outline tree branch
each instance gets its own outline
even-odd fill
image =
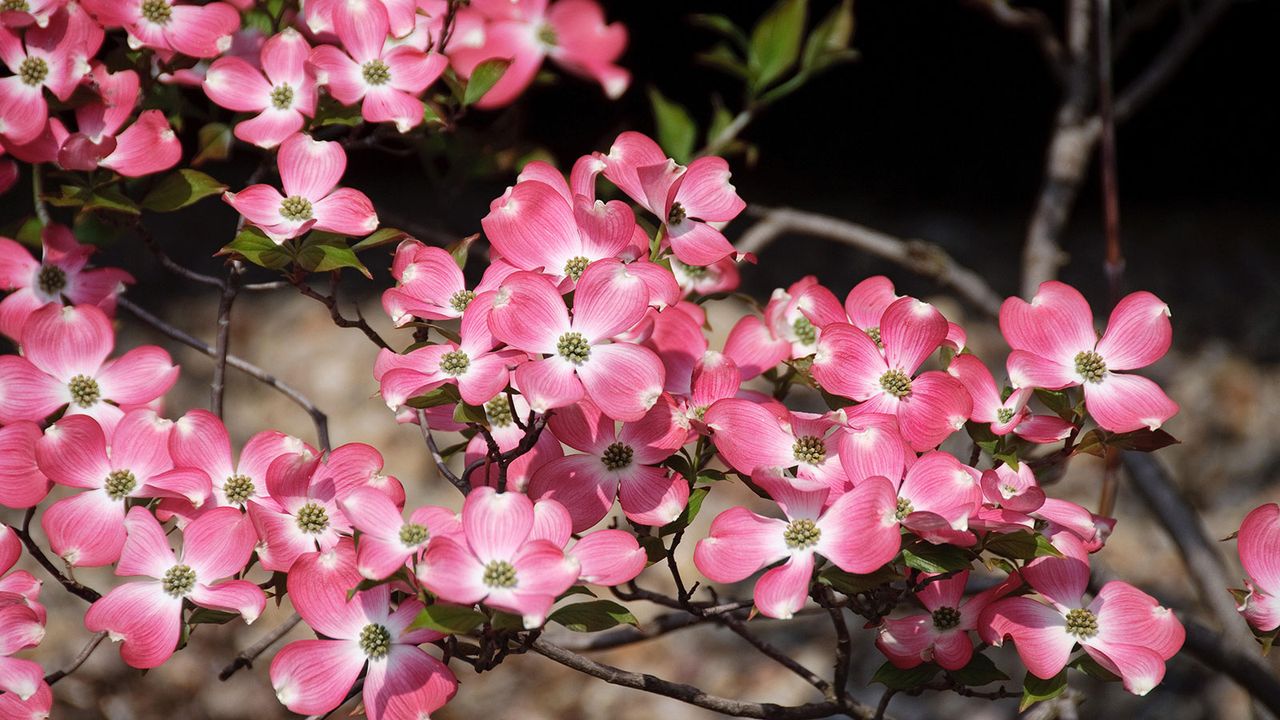
[[[232,261],[227,277],[223,285],[218,309],[216,338],[215,342],[213,378],[211,384],[211,392],[210,411],[221,419],[223,412],[223,403],[225,388],[225,378],[230,338],[232,306],[239,290],[242,267],[239,261]]]
[[[443,476],[462,493],[464,497],[469,493],[470,487],[468,483],[452,471],[443,457],[432,434],[425,412],[419,408],[417,413],[418,422],[422,435],[438,471]]]
[[[255,659],[291,630],[301,621],[301,617],[296,613],[294,614],[235,657],[232,662],[223,668],[219,674],[219,678],[222,682],[227,680],[241,668],[250,667]]]
[[[62,573],[45,554],[33,538],[30,532],[30,524],[34,516],[36,508],[32,507],[27,510],[21,528],[15,530],[30,555],[55,579],[69,592],[83,599],[87,602],[92,603],[103,597],[98,591],[84,585]]]
[[[297,277],[290,279],[302,294],[324,304],[328,308],[330,316],[335,325],[342,328],[357,328],[372,342],[381,348],[391,350],[390,346],[367,322],[359,313],[357,307],[357,319],[353,320],[345,317],[338,306],[338,271],[333,271],[330,277],[331,294],[326,295],[316,291],[306,283],[305,278]]]
[[[94,634],[76,657],[66,666],[45,676],[44,681],[47,685],[52,685],[74,672],[85,662],[108,634],[106,630]]]

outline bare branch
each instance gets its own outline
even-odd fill
[[[1034,8],[1016,7],[1005,0],[963,0],[963,4],[986,15],[995,22],[1010,29],[1029,34],[1035,40],[1051,71],[1059,83],[1065,83],[1067,79],[1068,65],[1064,50],[1051,21],[1044,13]]]
[[[223,668],[219,674],[219,678],[222,682],[227,680],[241,668],[252,667],[253,661],[298,624],[301,620],[300,616],[295,613],[282,623],[274,628],[252,645],[247,648],[235,657],[232,662]]]
[[[449,468],[447,462],[443,457],[434,438],[424,410],[417,410],[417,416],[422,435],[438,471],[443,476],[465,496],[469,493],[470,488],[467,482],[462,479]]]
[[[231,322],[231,310],[240,286],[240,279],[243,268],[239,261],[233,261],[228,271],[227,280],[223,283],[217,317],[217,330],[215,344],[213,378],[211,384],[211,393],[210,408],[211,412],[221,418],[223,411],[223,403],[225,388],[225,378],[230,338]]]
[[[342,328],[357,328],[372,342],[381,348],[391,350],[390,346],[360,315],[357,307],[357,319],[353,320],[348,318],[343,315],[338,305],[338,281],[340,276],[337,270],[330,274],[330,294],[326,295],[315,290],[308,285],[304,277],[291,277],[291,281],[303,295],[314,299],[323,304],[328,308],[330,316],[335,325]]]
[[[46,684],[52,685],[74,672],[85,662],[108,634],[106,630],[94,634],[76,657],[66,666],[45,676],[44,680]]]

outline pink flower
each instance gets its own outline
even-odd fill
[[[0,522],[0,575],[7,573],[17,561],[21,555],[22,547],[21,543],[15,532],[8,526]]]
[[[687,265],[676,259],[671,259],[672,273],[685,293],[705,296],[736,291],[740,284],[740,274],[736,263],[733,258],[727,257],[712,264],[703,266]]]
[[[793,284],[785,291],[776,289],[765,310],[765,317],[774,335],[791,343],[791,358],[807,357],[815,353],[822,328],[830,323],[846,321],[845,312],[839,301],[830,290],[819,284],[816,277],[808,276]]]
[[[1271,631],[1280,625],[1280,565],[1277,561],[1280,557],[1280,506],[1270,503],[1259,507],[1250,512],[1241,525],[1238,535],[1238,551],[1241,562],[1249,578],[1246,582],[1247,591],[1240,600],[1238,609],[1252,627],[1264,632]]]
[[[50,303],[63,304],[64,299],[75,305],[95,305],[109,315],[114,314],[116,299],[126,284],[134,281],[131,275],[117,268],[85,269],[86,264],[96,247],[78,244],[68,227],[52,223],[42,230],[43,261],[36,261],[26,249],[13,240],[0,237],[0,290],[13,290],[0,304],[0,333],[19,341],[23,327],[34,311]]]
[[[136,106],[139,93],[139,78],[132,69],[110,74],[105,65],[95,64],[90,79],[100,98],[76,108],[77,132],[69,133],[56,118],[50,121],[50,136],[56,148],[58,165],[69,170],[91,171],[103,166],[127,177],[139,177],[159,172],[176,165],[181,155],[181,145],[163,112],[154,109],[141,112],[133,124],[121,131]]]
[[[401,242],[396,251],[391,272],[398,285],[383,292],[382,303],[385,311],[398,328],[405,325],[415,317],[431,320],[459,318],[478,294],[492,288],[483,283],[474,290],[467,289],[462,270],[449,252],[438,247],[428,246],[411,237]]]
[[[690,377],[690,390],[685,405],[686,416],[693,427],[702,432],[706,432],[705,413],[717,401],[736,396],[741,386],[741,376],[735,362],[726,354],[708,349],[697,361]]]
[[[275,460],[284,456],[293,456],[301,462],[319,457],[316,450],[297,438],[275,431],[266,431],[255,434],[244,446],[238,462],[233,458],[229,435],[221,419],[206,410],[194,409],[175,422],[169,440],[169,448],[176,466],[199,469],[208,475],[212,484],[211,499],[198,509],[183,500],[162,500],[159,516],[163,521],[171,515],[179,518],[179,524],[184,524],[214,508],[228,506],[244,509],[250,501],[267,493],[266,481],[268,469]]]
[[[53,482],[85,491],[56,502],[45,511],[41,523],[55,553],[73,566],[102,566],[116,561],[125,542],[125,517],[128,498],[177,497],[199,506],[210,493],[210,480],[201,470],[174,467],[167,447],[173,422],[161,419],[150,409],[135,409],[124,416],[109,437],[93,418],[81,415],[68,415],[49,428],[36,446],[36,455],[40,468]]]
[[[745,315],[735,323],[725,342],[724,354],[734,361],[739,369],[742,381],[745,382],[775,367],[781,362],[789,357],[792,349],[791,343],[774,335],[769,326],[760,318],[754,315]]]
[[[885,311],[902,296],[897,295],[892,281],[883,276],[873,276],[860,281],[847,295],[844,306],[850,324],[866,333],[879,344],[880,340],[880,324]]]
[[[822,415],[790,412],[778,403],[760,404],[745,399],[727,398],[714,403],[704,414],[705,425],[713,432],[712,439],[725,462],[744,475],[754,475],[759,468],[795,468],[798,477],[820,483],[832,490],[828,500],[832,501],[852,486],[836,453],[835,438],[829,437],[836,424]]]
[[[128,33],[128,43],[131,49],[150,47],[165,53],[178,53],[195,58],[212,58],[227,50],[231,44],[231,36],[240,25],[240,15],[234,6],[224,2],[196,5],[177,0],[81,0],[104,27],[124,27]]]
[[[266,184],[251,185],[238,193],[225,192],[223,199],[278,244],[301,235],[312,229],[352,236],[364,236],[378,227],[378,217],[369,198],[358,190],[336,187],[346,168],[347,156],[339,143],[332,141],[317,141],[304,134],[295,134],[282,142],[277,159],[285,195]]]
[[[727,162],[719,157],[705,157],[695,160],[687,167],[679,165],[667,157],[653,140],[637,132],[623,132],[615,141],[608,155],[603,156],[605,176],[633,200],[658,217],[665,227],[666,236],[678,261],[691,266],[708,266],[734,255],[734,249],[718,229],[709,224],[729,222],[746,207],[729,181],[730,173]]]
[[[527,429],[532,411],[523,395],[512,395],[510,399],[503,393],[484,404],[486,419],[491,433],[501,452],[507,452],[517,447],[524,438],[525,430],[516,423],[517,418]],[[512,461],[506,471],[506,489],[524,493],[531,479],[538,469],[547,463],[564,455],[561,443],[551,431],[544,430],[530,450]],[[473,486],[486,485],[496,488],[500,485],[501,475],[500,468],[491,464],[487,469],[481,466],[470,478]],[[465,465],[486,457],[489,450],[485,437],[478,434],[469,441],[464,454]]]
[[[418,600],[404,600],[393,610],[390,606],[390,589],[386,584],[355,593],[349,601],[346,594],[361,581],[349,540],[329,551],[304,555],[298,560],[288,578],[288,593],[299,615],[324,639],[294,641],[282,649],[271,662],[270,675],[278,700],[295,713],[325,715],[339,706],[346,698],[362,670],[366,670],[363,688],[364,710],[370,720],[397,720],[401,718],[424,718],[444,705],[457,690],[457,681],[445,665],[417,646],[444,637],[436,631],[410,627],[424,606]]]
[[[674,521],[684,509],[689,497],[689,482],[680,474],[658,465],[684,445],[689,436],[689,430],[670,396],[665,395],[638,421],[625,423],[619,432],[615,423],[588,400],[560,410],[549,421],[551,430],[559,441],[584,453],[553,460],[540,467],[527,488],[531,497],[555,499],[569,511],[573,532],[582,532],[605,518],[617,497],[625,514],[633,523],[660,527]]]
[[[548,355],[545,359],[524,363],[515,369],[514,381],[536,412],[568,406],[587,396],[609,417],[626,422],[638,420],[658,401],[666,378],[660,359],[649,349],[626,342],[610,342],[610,338],[627,330],[644,316],[648,303],[648,291],[642,279],[617,260],[599,260],[586,268],[576,287],[572,320],[558,291],[543,275],[521,271],[506,278],[495,295],[489,321],[494,337],[516,349]]]
[[[580,568],[578,583],[611,587],[633,580],[647,566],[647,556],[632,533],[613,529],[604,529],[583,534],[571,547],[565,550],[567,556],[578,561]],[[572,537],[572,519],[569,512],[561,503],[545,497],[534,503],[534,527],[530,534],[530,540],[546,540],[563,549]]]
[[[33,508],[46,497],[51,487],[50,481],[38,467],[35,454],[36,444],[43,436],[40,426],[31,421],[21,421],[0,428],[0,505],[15,508]]]
[[[879,332],[884,350],[862,329],[843,323],[833,323],[823,328],[812,366],[813,377],[828,391],[860,402],[859,411],[897,415],[904,436],[917,452],[936,446],[967,420],[971,410],[971,398],[957,380],[943,372],[931,371],[917,374],[920,366],[941,345],[947,334],[947,322],[933,306],[912,298],[901,298],[884,311]]]
[[[548,6],[547,0],[478,0],[470,6],[488,18],[481,41],[477,42],[464,35],[449,47],[452,63],[461,75],[468,77],[482,61],[496,57],[511,60],[511,64],[501,79],[476,105],[482,108],[496,108],[511,103],[532,83],[545,58],[549,57],[571,73],[599,81],[609,98],[618,98],[631,82],[629,73],[615,64],[627,46],[627,31],[621,23],[606,24],[602,7],[592,0],[560,0]]]
[[[418,580],[444,601],[466,605],[482,602],[490,607],[522,615],[525,628],[541,627],[557,597],[576,581],[580,573],[579,561],[565,555],[560,546],[543,539],[530,539],[535,527],[534,504],[527,496],[514,492],[498,493],[488,486],[473,489],[464,502],[461,519],[466,542],[443,537],[433,538],[417,570]]]
[[[1009,375],[1015,388],[1044,388],[1053,390],[1082,385],[1088,414],[1103,428],[1114,432],[1127,432],[1143,428],[1156,429],[1178,412],[1178,406],[1154,382],[1139,376],[1115,372],[1146,367],[1162,357],[1170,346],[1172,333],[1168,306],[1147,291],[1130,294],[1117,304],[1110,317],[1106,333],[1099,340],[1093,328],[1093,315],[1087,302],[1077,290],[1061,282],[1044,282],[1030,304],[1016,297],[1005,300],[1000,313],[1001,330],[1013,350],[1008,360]]]
[[[875,644],[897,668],[911,668],[932,660],[946,670],[961,670],[973,658],[973,642],[968,631],[977,630],[979,616],[989,603],[1007,594],[1022,583],[1016,573],[999,585],[965,599],[964,593],[969,574],[967,568],[953,576],[933,580],[914,595],[927,612],[883,619]],[[924,574],[921,579],[932,579],[934,575]]]
[[[52,691],[42,678],[35,691],[25,702],[15,693],[0,693],[0,718],[18,720],[44,720],[50,716],[52,709]],[[35,667],[32,672],[39,670],[39,665],[32,663]]]
[[[132,507],[124,523],[128,535],[115,574],[122,576],[146,576],[153,579],[126,583],[113,589],[91,606],[85,616],[85,627],[94,632],[107,631],[113,640],[122,640],[121,655],[126,663],[137,668],[154,668],[166,662],[176,649],[182,628],[184,600],[200,607],[239,614],[250,624],[261,614],[267,600],[261,588],[249,581],[227,578],[241,572],[253,552],[256,536],[247,517],[234,508],[216,508],[188,525],[182,532],[183,546],[181,555],[176,557],[160,524],[144,507]]]
[[[45,636],[43,617],[22,601],[0,602],[0,692],[13,694],[21,701],[29,701],[44,685],[42,668],[37,662],[11,657],[15,653],[24,649],[37,646]],[[0,713],[6,708],[0,705]]]
[[[362,488],[352,492],[338,503],[354,529],[360,530],[357,552],[357,569],[364,578],[378,580],[389,577],[424,549],[432,537],[450,537],[459,541],[462,536],[461,524],[456,513],[443,507],[423,506],[413,511],[408,521],[403,520],[399,509],[385,493],[371,488]]]
[[[999,647],[1010,636],[1030,674],[1043,679],[1054,678],[1066,665],[1077,642],[1099,665],[1120,676],[1127,691],[1142,696],[1162,681],[1166,661],[1176,653],[1185,639],[1185,631],[1173,612],[1159,605],[1155,599],[1126,583],[1115,581],[1106,583],[1088,605],[1082,600],[1088,584],[1089,570],[1086,550],[1072,534],[1057,534],[1052,540],[1065,557],[1041,557],[1029,562],[1020,574],[1044,598],[1044,602],[1030,597],[1005,598],[992,603],[982,614],[977,627],[984,641]]]
[[[166,351],[156,346],[142,346],[112,360],[106,360],[113,348],[114,336],[110,321],[103,311],[92,305],[69,307],[49,304],[33,312],[21,332],[22,356],[0,356],[0,424],[28,420],[39,422],[65,406],[67,415],[86,414],[97,418],[109,432],[124,414],[123,408],[148,404],[165,393],[176,381],[179,371]]]
[[[395,38],[403,40],[406,36],[413,32],[417,24],[420,7],[427,4],[420,0],[369,0],[373,4],[381,4],[388,18],[391,33]],[[309,0],[304,6],[307,28],[315,35],[334,32],[334,14],[344,11],[339,6],[348,0]]]
[[[10,27],[26,27],[34,23],[41,27],[47,26],[52,15],[66,4],[68,0],[27,0],[18,7],[22,9],[8,10],[0,10],[0,24]]]
[[[707,323],[706,314],[699,305],[685,301],[681,301],[661,311],[651,309],[647,312],[645,320],[619,339],[637,341],[650,349],[663,361],[665,377],[664,389],[675,395],[687,395],[691,392],[692,375],[698,360],[708,350],[708,342],[704,333],[704,327]],[[657,264],[646,262],[634,262],[627,267],[633,273],[640,268],[661,268]],[[670,280],[671,274],[663,269],[662,273]]]
[[[396,44],[388,40],[389,24],[387,10],[381,2],[340,2],[333,5],[333,24],[346,52],[333,45],[321,45],[312,52],[310,61],[319,84],[327,85],[332,96],[343,104],[350,105],[360,102],[362,115],[367,122],[394,122],[399,132],[405,132],[424,121],[423,105],[418,96],[440,76],[449,61],[438,53],[426,54],[410,46]]]
[[[0,135],[10,142],[19,145],[32,141],[44,131],[50,111],[43,90],[47,87],[59,101],[67,101],[89,69],[87,59],[96,53],[102,41],[103,31],[79,10],[59,12],[46,27],[34,27],[19,34],[7,27],[0,26],[0,60],[14,75],[0,79]]]
[[[617,200],[606,203],[581,194],[574,194],[559,173],[544,163],[534,162],[525,168],[516,184],[491,203],[490,213],[481,221],[485,234],[502,258],[519,269],[544,272],[559,284],[567,278],[570,283],[577,281],[590,262],[620,256],[628,246],[635,226],[634,214],[626,204]]]
[[[274,147],[301,130],[307,117],[314,116],[316,101],[315,81],[306,63],[312,49],[300,33],[290,27],[266,41],[261,50],[261,70],[238,57],[221,57],[214,61],[205,76],[203,87],[209,98],[222,107],[239,112],[258,113],[254,117],[237,124],[233,131],[237,138],[264,148]]]
[[[990,370],[975,355],[961,353],[953,358],[947,369],[948,373],[957,379],[969,394],[973,405],[968,419],[976,422],[990,424],[991,431],[996,435],[1005,435],[1013,431],[1030,414],[1026,406],[1034,392],[1033,388],[1021,388],[1012,392],[1006,399],[1002,399]]]
[[[723,583],[738,582],[764,567],[783,560],[787,562],[764,573],[756,583],[754,594],[755,605],[765,616],[788,619],[805,604],[817,553],[849,573],[870,573],[892,560],[900,548],[897,530],[890,536],[867,532],[873,526],[884,524],[884,518],[875,510],[881,505],[893,503],[893,487],[882,478],[868,479],[840,497],[823,512],[829,488],[820,482],[785,477],[775,468],[763,468],[752,476],[753,481],[771,495],[785,514],[786,520],[760,516],[742,507],[734,507],[718,515],[712,523],[710,534],[695,545],[694,561],[700,571],[711,580]]]

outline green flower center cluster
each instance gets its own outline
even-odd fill
[[[544,45],[553,47],[558,44],[558,36],[554,28],[548,24],[543,24],[538,28],[537,35],[537,39]]]
[[[172,8],[167,0],[144,0],[141,9],[141,15],[147,20],[156,24],[166,24],[170,19],[172,15]]]
[[[826,459],[827,453],[824,440],[816,436],[801,436],[796,439],[793,445],[793,456],[798,461],[814,465],[820,464]]]
[[[390,70],[386,63],[376,58],[365,63],[362,67],[362,74],[365,81],[370,85],[379,86],[387,83],[390,79]]]
[[[67,276],[64,270],[58,267],[49,265],[41,266],[37,279],[37,284],[41,291],[48,295],[57,295],[67,286]]]
[[[875,342],[877,346],[883,347],[881,335],[879,327],[873,327],[865,330],[866,335],[869,337]]]
[[[1107,367],[1103,359],[1098,353],[1091,351],[1083,351],[1074,356],[1075,371],[1087,381],[1094,382],[1100,382],[1107,371]]]
[[[793,549],[804,549],[816,545],[821,536],[821,531],[811,519],[798,519],[790,522],[783,534],[786,545]]]
[[[415,523],[406,523],[401,528],[399,534],[399,539],[405,546],[412,547],[420,545],[428,539],[429,535],[429,531],[425,526]]]
[[[0,4],[0,11],[23,12],[29,11],[30,6],[26,0],[3,0]]]
[[[997,418],[1000,423],[1007,423],[1014,417],[1015,412],[1012,408],[1002,407],[997,410]]]
[[[134,474],[129,470],[123,469],[113,471],[108,474],[104,488],[109,497],[114,500],[121,500],[128,496],[137,486],[137,480]]]
[[[896,519],[900,521],[904,519],[914,511],[912,503],[907,498],[898,498],[895,515]]]
[[[512,422],[512,414],[511,405],[508,399],[505,395],[500,395],[486,403],[484,407],[487,416],[492,427],[508,427]]]
[[[681,266],[685,274],[692,279],[700,279],[704,277],[708,274],[708,270],[706,266],[692,265],[682,265]]]
[[[571,258],[567,261],[564,267],[564,273],[575,281],[579,279],[590,262],[588,258],[580,256]]]
[[[367,624],[361,631],[358,639],[361,650],[370,658],[376,660],[384,658],[389,653],[391,642],[391,634],[385,626],[375,623]]]
[[[463,374],[468,370],[470,362],[468,355],[464,352],[460,351],[452,351],[442,355],[439,366],[442,372],[448,375],[455,376]]]
[[[173,597],[183,597],[190,593],[195,584],[196,575],[193,569],[186,565],[176,565],[167,570],[161,581],[163,591]]]
[[[313,210],[312,203],[307,198],[295,195],[286,198],[282,201],[280,209],[280,214],[288,220],[295,221],[304,221],[313,218]]]
[[[69,381],[68,386],[73,402],[81,408],[89,408],[99,401],[101,397],[101,390],[95,379],[83,375],[76,375]]]
[[[273,106],[277,109],[283,110],[288,109],[292,106],[295,96],[293,88],[289,85],[283,83],[274,87],[270,94],[270,100]]]
[[[512,588],[517,584],[516,570],[509,562],[501,560],[492,560],[485,566],[482,581],[486,586],[494,588]]]
[[[681,203],[677,202],[671,206],[667,221],[669,225],[678,225],[687,219],[687,212]]]
[[[815,343],[817,338],[817,330],[809,319],[803,316],[796,319],[793,324],[793,330],[798,339],[803,343],[807,345],[811,345]]]
[[[1068,633],[1082,640],[1094,637],[1098,632],[1098,624],[1096,616],[1089,609],[1071,609],[1066,616],[1066,629]]]
[[[946,630],[954,628],[960,623],[961,616],[959,611],[955,608],[951,607],[940,607],[932,613],[932,618],[935,628],[939,630]]]
[[[463,289],[452,294],[449,300],[450,306],[456,311],[460,313],[466,310],[470,303],[475,298],[476,294],[474,291]]]
[[[297,525],[303,532],[315,534],[321,532],[327,528],[330,522],[327,512],[323,506],[314,502],[309,502],[299,509],[295,517]]]
[[[242,504],[255,495],[256,489],[254,482],[250,477],[242,474],[236,474],[229,477],[224,481],[223,490],[228,502],[234,504]]]
[[[879,381],[882,388],[888,393],[900,399],[907,397],[911,394],[912,383],[910,378],[902,371],[898,369],[892,369],[883,374]]]
[[[47,63],[44,59],[37,57],[28,57],[19,65],[18,75],[23,83],[29,86],[35,86],[39,85],[48,77],[49,71],[49,67]]]
[[[608,446],[602,455],[602,462],[607,469],[612,470],[617,470],[628,466],[632,463],[634,452],[631,446],[619,442],[615,442]]]
[[[557,353],[563,358],[576,365],[580,365],[590,358],[590,345],[584,336],[577,332],[569,332],[562,335],[557,342]]]

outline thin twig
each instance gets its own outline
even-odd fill
[[[323,304],[328,308],[330,316],[335,325],[342,328],[355,328],[360,330],[369,340],[383,349],[391,349],[390,345],[360,316],[357,307],[357,319],[351,320],[343,315],[338,305],[338,272],[334,271],[330,277],[331,293],[326,295],[315,290],[308,285],[303,277],[290,277],[291,281],[303,295],[314,299]]]
[[[240,286],[240,279],[243,268],[239,261],[233,261],[228,271],[227,280],[223,283],[217,317],[217,330],[215,343],[213,376],[211,384],[210,411],[222,418],[225,387],[225,379],[231,327],[231,310]]]
[[[35,541],[30,532],[30,525],[37,508],[32,507],[27,510],[21,528],[15,530],[30,555],[55,579],[69,592],[92,604],[103,596],[99,592],[69,577],[56,567]]]
[[[423,410],[417,410],[418,422],[422,435],[439,473],[453,485],[465,496],[469,493],[470,487],[468,483],[452,471],[440,451],[429,426],[426,414]]]
[[[852,655],[852,647],[851,638],[848,626],[843,614],[843,608],[836,605],[833,591],[828,587],[820,586],[820,596],[831,618],[836,637],[836,649],[832,683],[837,699],[844,700],[847,696],[847,689],[851,667]]]
[[[227,680],[241,668],[252,667],[253,661],[298,624],[301,620],[300,616],[295,613],[282,623],[274,628],[264,636],[236,656],[233,661],[223,668],[219,674],[219,678],[222,682]]]
[[[726,613],[715,616],[715,620],[738,635],[764,655],[793,673],[818,690],[829,700],[837,700],[839,691],[818,675],[771,644],[750,632],[742,621],[732,614]]]
[[[44,681],[47,685],[52,685],[74,672],[85,662],[108,634],[106,630],[94,634],[76,657],[66,666],[45,676]]]
[[[44,200],[42,165],[38,162],[32,164],[32,193],[33,209],[38,220],[42,226],[48,226],[51,222],[51,217],[47,206]]]
[[[327,450],[330,446],[327,417],[309,398],[296,389],[257,366],[229,353],[226,358],[227,365],[237,369],[280,392],[302,408],[311,418],[316,430],[319,445],[322,450]],[[210,357],[215,357],[215,348],[163,320],[157,316],[138,306],[122,295],[118,300],[118,305],[127,310],[138,319],[170,338],[194,349]]]

